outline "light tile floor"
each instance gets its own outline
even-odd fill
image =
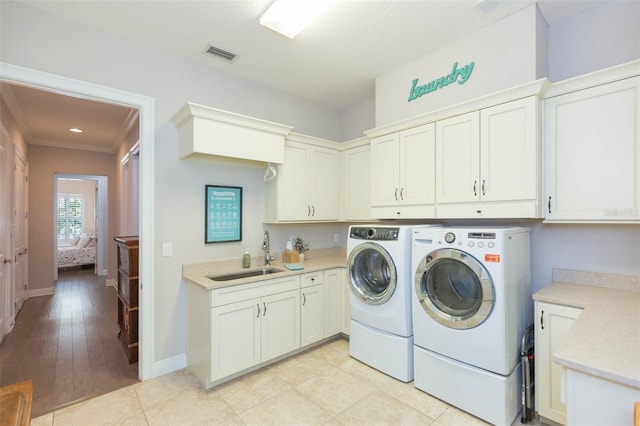
[[[107,424],[136,425],[191,425],[196,424],[219,425],[431,425],[435,426],[482,425],[486,423],[416,389],[412,383],[403,383],[349,357],[348,340],[338,339],[235,380],[218,386],[206,392],[194,376],[186,369],[143,382],[60,409],[32,420],[32,426],[89,425]]]

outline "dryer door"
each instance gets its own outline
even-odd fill
[[[373,305],[379,305],[384,303],[390,299],[396,289],[397,281],[397,274],[395,266],[391,257],[387,251],[381,246],[375,243],[369,242],[365,242],[355,247],[351,252],[348,259],[347,264],[349,275],[349,283],[351,290],[359,299],[368,304]]]
[[[469,329],[477,326],[487,319],[493,308],[495,296],[494,284],[491,277],[484,266],[477,259],[465,252],[453,249],[440,249],[430,253],[421,260],[416,270],[415,277],[415,290],[417,298],[425,312],[442,325],[455,329]]]

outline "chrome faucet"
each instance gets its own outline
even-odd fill
[[[265,251],[265,265],[269,266],[271,265],[271,261],[275,260],[275,257],[270,255],[269,249],[270,250],[269,234],[268,230],[265,230],[263,237],[262,248],[263,251]]]

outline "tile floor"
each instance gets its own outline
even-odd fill
[[[337,339],[258,371],[218,386],[205,393],[197,380],[187,369],[146,381],[60,409],[32,420],[32,426],[89,425],[105,424],[142,425],[190,425],[194,424],[227,425],[429,425],[437,426],[482,425],[486,423],[414,388],[413,383],[403,383],[381,373],[351,358],[348,353],[348,340]]]

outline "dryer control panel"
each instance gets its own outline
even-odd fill
[[[350,237],[354,239],[372,240],[379,241],[393,241],[398,240],[399,228],[395,227],[353,227],[351,230]]]

